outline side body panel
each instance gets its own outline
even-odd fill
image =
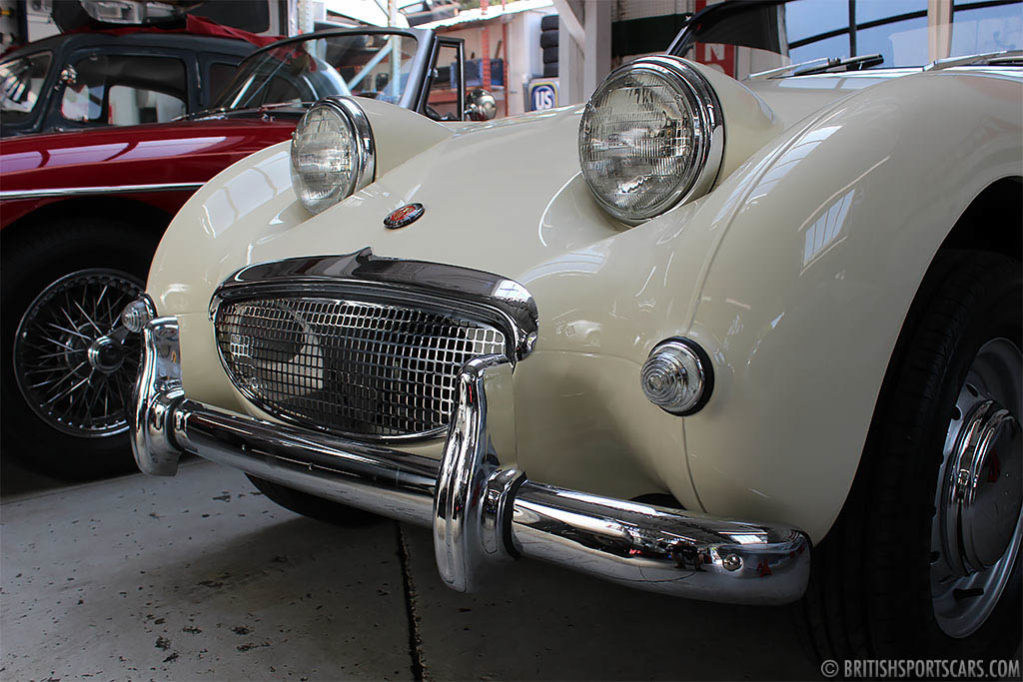
[[[0,158],[0,192],[13,194],[19,198],[5,199],[0,206],[0,227],[4,227],[43,206],[64,200],[62,196],[24,197],[17,193],[45,190],[68,190],[67,197],[92,187],[95,195],[111,196],[109,189],[123,186],[160,185],[183,183],[201,184],[229,165],[255,151],[288,138],[297,121],[293,117],[265,121],[257,118],[219,121],[200,121],[125,127],[109,127],[83,133],[36,135],[5,140]],[[173,215],[195,188],[185,191],[122,192],[113,195],[146,203]]]

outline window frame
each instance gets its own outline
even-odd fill
[[[416,112],[424,115],[435,75],[437,71],[437,62],[442,48],[452,48],[456,50],[458,70],[457,107],[457,121],[465,120],[465,106],[464,39],[441,36],[436,36],[428,64],[427,77]]]
[[[189,50],[159,47],[92,45],[70,50],[62,61],[61,70],[66,66],[74,67],[81,61],[94,55],[104,57],[150,57],[175,59],[183,64],[185,72],[185,113],[189,114],[199,110],[198,61],[196,53]],[[103,122],[85,122],[68,120],[62,115],[61,107],[66,87],[58,78],[52,89],[49,110],[42,127],[56,131],[91,129],[105,127],[122,127]],[[104,108],[109,96],[109,92],[104,92]]]

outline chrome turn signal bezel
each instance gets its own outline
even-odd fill
[[[700,346],[691,340],[679,337],[667,339],[657,344],[651,351],[641,370],[641,387],[646,398],[668,413],[679,416],[687,416],[696,413],[706,405],[713,390],[714,376],[710,358]]]

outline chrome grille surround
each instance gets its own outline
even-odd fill
[[[484,355],[504,355],[513,363],[529,354],[536,339],[536,307],[522,286],[497,276],[447,265],[378,259],[366,249],[353,255],[291,260],[248,267],[232,276],[214,295],[210,310],[221,360],[232,382],[245,398],[270,415],[298,425],[370,441],[422,439],[443,434],[457,402],[457,376],[465,362]]]

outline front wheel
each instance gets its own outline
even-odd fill
[[[63,479],[86,479],[134,470],[128,441],[127,409],[140,357],[139,339],[133,334],[123,345],[105,338],[117,325],[122,307],[140,295],[157,239],[139,227],[115,222],[68,218],[3,237],[2,335],[3,417],[2,425],[4,456],[14,455],[32,468]]]
[[[821,659],[916,658],[1007,659],[1014,656],[1022,635],[1020,543],[1023,538],[1023,444],[1020,427],[1023,360],[1021,337],[1023,299],[1020,262],[978,251],[941,253],[926,277],[902,333],[883,388],[857,476],[839,519],[815,552],[810,586],[801,608],[815,651]]]

